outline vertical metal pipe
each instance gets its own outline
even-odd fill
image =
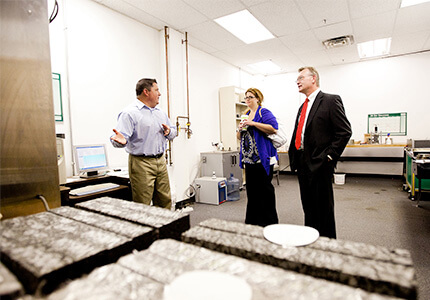
[[[166,66],[166,85],[167,90],[166,94],[167,94],[168,117],[170,118],[170,109],[169,82],[169,69],[168,50],[168,38],[169,40],[168,28],[166,25],[164,28],[165,35],[164,33],[165,43],[165,48]]]
[[[186,56],[186,73],[187,91],[187,110],[188,122],[190,117],[189,106],[189,77],[188,60],[188,43],[187,32],[185,32],[185,38]]]
[[[190,120],[189,101],[189,77],[188,58],[188,35],[186,31],[185,33],[185,38],[186,56],[186,73],[187,91],[187,133],[187,138],[189,139],[191,136],[191,132],[190,127],[191,123]]]
[[[167,105],[168,116],[170,120],[170,103],[169,84],[169,70],[168,49],[168,38],[169,40],[168,27],[166,26],[164,27],[165,47],[166,67],[166,85]],[[172,143],[169,139],[167,152],[166,154],[169,158],[169,165],[173,165],[172,158]]]

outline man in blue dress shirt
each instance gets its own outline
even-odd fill
[[[162,155],[166,149],[166,144],[167,140],[173,140],[176,136],[176,129],[171,123],[166,113],[160,110],[157,106],[159,102],[160,94],[156,79],[145,79],[138,80],[136,87],[136,91],[137,99],[119,114],[116,129],[113,129],[115,135],[111,136],[111,141],[114,147],[120,148],[124,147],[129,156],[128,166],[132,192],[133,201],[149,205],[153,200],[153,205],[169,209],[171,208],[171,199],[169,179],[165,160]]]

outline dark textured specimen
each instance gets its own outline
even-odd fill
[[[315,243],[301,247],[283,247],[272,243],[264,238],[262,227],[215,219],[209,219],[183,233],[182,241],[224,253],[234,255],[315,277],[337,282],[371,292],[403,298],[417,299],[417,284],[410,254],[407,250],[397,249],[388,249],[383,247],[320,237]]]
[[[133,253],[123,257],[116,263],[96,269],[87,276],[72,282],[50,295],[48,300],[113,299],[134,299],[159,300],[164,298],[164,292],[170,288],[170,284],[180,275],[190,271],[200,270],[220,272],[238,277],[246,281],[252,289],[252,300],[280,300],[284,299],[293,300],[305,299],[310,300],[379,300],[398,299],[383,295],[371,293],[344,285],[285,270],[234,256],[221,253],[170,239],[157,240],[146,250]],[[190,289],[196,283],[190,282]],[[222,284],[215,288],[223,289]],[[205,294],[200,298],[205,300]]]
[[[167,209],[142,204],[118,199],[107,197],[100,198],[80,203],[75,206],[75,207],[95,212],[116,218],[155,228],[157,230],[160,239],[165,238],[181,239],[181,234],[190,228],[190,219],[188,214],[178,211],[171,211]]]

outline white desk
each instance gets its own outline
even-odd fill
[[[402,144],[387,145],[381,144],[371,144],[369,145],[347,145],[337,164],[336,173],[368,174],[385,175],[396,175],[403,176],[404,154],[404,149],[406,145]]]

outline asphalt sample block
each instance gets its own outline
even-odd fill
[[[181,239],[185,242],[224,253],[234,255],[255,261],[323,279],[340,283],[365,290],[374,293],[383,294],[400,298],[417,299],[417,285],[415,272],[409,251],[401,249],[388,249],[384,247],[320,237],[310,245],[298,247],[283,247],[265,239],[263,233],[263,227],[215,219],[210,219],[202,222],[184,233]]]
[[[16,276],[29,294],[46,294],[50,292],[60,283],[68,279],[79,277],[97,267],[114,262],[120,257],[131,252],[135,247],[137,243],[142,242],[141,247],[147,246],[154,240],[155,234],[153,228],[141,226],[142,228],[136,230],[136,224],[102,216],[98,217],[97,214],[86,214],[77,209],[67,207],[28,216],[12,218],[0,222],[0,230],[1,242],[0,246],[1,260]],[[112,229],[116,224],[120,228],[127,228],[124,234]],[[90,224],[101,220],[106,224]],[[120,226],[118,222],[123,222]],[[74,213],[75,217],[71,217]]]
[[[24,288],[12,272],[10,272],[1,262],[0,264],[0,298],[4,300],[9,299],[16,299],[24,295]]]
[[[296,300],[301,299],[314,300],[378,300],[399,299],[393,297],[372,293],[345,285],[320,279],[241,258],[232,255],[228,255],[171,239],[156,240],[148,249],[138,252],[134,252],[121,258],[115,263],[95,269],[89,275],[73,281],[65,285],[48,296],[48,300],[113,299],[136,299],[157,300],[164,299],[165,293],[177,277],[188,272],[199,270],[220,272],[243,279],[251,287],[253,300],[279,300],[283,299]],[[195,286],[196,282],[190,282],[190,290]],[[214,288],[223,289],[222,284]],[[205,300],[205,294],[200,298]]]
[[[179,240],[181,239],[181,234],[190,228],[190,221],[189,214],[178,211],[172,211],[163,208],[146,205],[139,203],[123,200],[107,197],[103,197],[76,204],[75,207],[102,214],[112,217],[136,223],[142,225],[154,228],[158,233],[158,238],[171,238]]]
[[[150,244],[158,238],[155,230],[149,226],[145,226],[119,219],[84,210],[66,206],[61,207],[50,210],[50,212],[58,215],[67,218],[114,233],[132,240],[128,243],[130,253],[133,249],[140,250],[146,249]]]

